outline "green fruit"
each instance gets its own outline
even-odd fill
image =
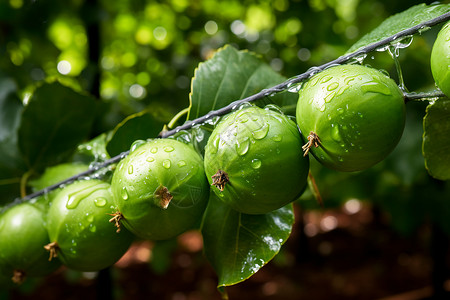
[[[381,161],[394,149],[402,135],[405,122],[405,106],[402,92],[393,80],[377,70],[359,65],[342,65],[327,69],[315,75],[307,81],[299,92],[299,98],[297,106],[297,123],[307,144],[303,148],[306,154],[310,151],[318,161],[327,167],[341,171],[357,171],[366,169]]]
[[[93,179],[91,180],[78,181],[67,186],[58,193],[54,198],[49,209],[47,218],[49,239],[51,243],[46,246],[52,256],[56,256],[69,268],[80,271],[98,271],[115,263],[127,250],[134,238],[127,230],[117,233],[109,222],[110,214],[114,209],[112,197],[109,184],[100,180]]]
[[[273,110],[254,107],[247,107],[233,112],[224,117],[214,130],[208,141],[205,151],[205,171],[210,183],[215,186],[213,190],[220,199],[237,211],[248,214],[264,214],[284,206],[298,198],[306,185],[309,168],[309,160],[301,155],[298,150],[303,144],[296,124],[285,115]]]
[[[136,235],[144,239],[162,240],[171,238],[198,224],[201,219],[209,197],[209,188],[204,172],[202,158],[192,147],[179,141],[171,139],[155,139],[142,144],[138,147],[133,147],[129,155],[120,162],[114,172],[111,185],[118,211],[117,220]]]
[[[432,74],[436,84],[443,93],[449,97],[450,97],[450,22],[448,22],[440,31],[436,39],[432,49],[431,57],[430,61]]]
[[[0,270],[5,277],[12,278],[14,282],[21,283],[27,275],[31,277],[38,276],[45,276],[56,270],[62,264],[57,260],[49,262],[49,257],[47,252],[44,248],[49,242],[44,216],[46,213],[30,203],[25,202],[13,206],[6,210],[0,217]]]

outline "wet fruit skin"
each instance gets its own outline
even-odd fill
[[[48,261],[48,254],[44,247],[49,241],[45,224],[45,212],[34,205],[30,203],[24,202],[13,206],[0,215],[0,271],[4,277],[11,279],[14,275],[14,270],[22,272],[24,276],[34,277],[35,276],[44,276],[50,274],[62,265],[57,259],[51,262]],[[15,278],[20,281],[26,278]]]
[[[62,189],[54,198],[49,209],[47,217],[49,240],[57,244],[56,249],[57,257],[69,268],[80,271],[98,271],[115,263],[128,249],[134,238],[130,232],[123,230],[118,234],[109,222],[110,213],[114,210],[110,184],[96,179],[76,181]],[[47,259],[49,254],[47,251]]]
[[[218,170],[226,172],[228,182],[221,186],[212,186],[212,189],[220,199],[237,211],[248,214],[264,214],[284,206],[298,198],[306,185],[309,168],[309,160],[298,151],[303,144],[296,124],[286,116],[276,111],[269,109],[264,109],[253,106],[241,109],[233,112],[224,117],[214,130],[208,141],[205,151],[205,171],[210,183],[214,185]]]
[[[431,66],[432,74],[437,86],[440,88],[443,93],[450,97],[450,21],[444,25],[444,26],[440,31],[434,43],[432,50],[430,62]]]
[[[119,222],[140,238],[154,240],[163,240],[171,238],[199,224],[209,196],[209,187],[204,173],[202,157],[191,146],[173,139],[154,139],[146,142],[131,151],[129,155],[119,163],[114,173],[111,184],[116,205],[123,218]]]
[[[342,65],[327,69],[315,75],[307,81],[299,92],[296,116],[298,125],[305,140],[309,141],[309,146],[305,145],[304,151],[309,150],[319,162],[329,168],[341,171],[358,171],[366,169],[381,161],[395,148],[402,135],[405,122],[405,106],[402,92],[394,81],[379,71],[371,68],[359,65]],[[315,133],[318,138],[310,139]]]

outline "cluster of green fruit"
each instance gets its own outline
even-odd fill
[[[0,217],[0,278],[13,278],[13,282],[22,282],[25,276],[42,276],[51,273],[62,264],[79,271],[96,271],[114,264],[126,251],[135,238],[157,240],[172,238],[191,228],[199,227],[211,191],[221,200],[237,211],[247,214],[262,214],[271,212],[297,199],[306,188],[309,169],[308,153],[312,153],[319,162],[332,169],[343,171],[359,171],[370,167],[384,159],[394,148],[402,135],[405,119],[405,104],[403,93],[394,81],[378,70],[360,65],[342,65],[329,68],[311,77],[300,89],[295,123],[292,118],[271,107],[244,106],[223,117],[214,129],[206,145],[204,158],[190,145],[174,139],[156,139],[134,143],[128,156],[118,163],[110,183],[97,179],[77,181],[48,196],[49,202],[20,203],[5,210]],[[450,27],[447,23],[437,38],[431,60],[431,66],[438,86],[447,95],[450,91],[449,60],[450,55]]]

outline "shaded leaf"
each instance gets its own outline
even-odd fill
[[[423,125],[424,127],[423,146],[422,144],[423,155],[425,159],[425,165],[430,175],[436,179],[445,180],[450,180],[450,99],[441,99],[432,104],[427,107]]]
[[[87,138],[92,126],[96,111],[96,104],[95,99],[90,96],[78,93],[71,89],[55,82],[50,84],[45,84],[37,88],[23,112],[21,122],[19,129],[19,147],[29,168],[39,170],[45,167],[56,164],[65,160],[73,153],[77,145]]]
[[[430,20],[450,11],[450,4],[428,5],[424,3],[412,7],[402,12],[389,17],[376,28],[369,33],[365,35],[352,46],[348,51],[348,53],[354,52],[362,47],[369,45],[396,34],[406,29],[413,27],[426,21]]]
[[[247,51],[239,51],[231,46],[226,46],[220,50],[209,60],[200,64],[196,70],[192,83],[192,89],[190,95],[190,109],[188,115],[188,120],[192,120],[207,114],[209,111],[219,109],[231,103],[231,102],[245,98],[259,92],[263,89],[271,87],[286,80],[286,78],[276,73],[273,69],[254,54]],[[283,93],[262,100],[263,104],[273,103],[279,106],[291,105],[296,103],[298,97],[296,93]]]
[[[0,192],[2,196],[0,199],[0,204],[8,202],[18,197],[20,176],[25,172],[26,168],[18,149],[17,140],[17,131],[20,121],[21,113],[23,109],[22,103],[16,94],[16,84],[9,78],[0,77]]]
[[[264,215],[251,215],[243,214],[233,210],[221,201],[212,193],[210,200],[206,210],[202,226],[202,231],[204,242],[204,250],[207,258],[215,270],[218,276],[218,286],[227,286],[239,283],[250,277],[274,257],[279,251],[282,245],[290,235],[294,220],[293,207],[289,205]]]
[[[138,113],[131,115],[124,119],[121,123],[117,125],[107,143],[106,149],[111,156],[115,156],[125,151],[129,150],[133,142],[140,139],[145,140],[151,138],[156,138],[162,129],[163,127],[163,123],[155,118],[146,111],[143,111]]]

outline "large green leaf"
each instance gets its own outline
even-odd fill
[[[218,276],[218,287],[227,286],[239,283],[250,277],[274,257],[279,251],[282,245],[290,235],[294,219],[292,204],[267,214],[261,215],[251,215],[243,214],[233,210],[212,195],[205,213],[202,228],[205,255],[212,265]]]
[[[25,172],[26,168],[18,150],[17,139],[17,131],[23,106],[16,93],[16,85],[11,79],[0,76],[0,195],[0,204],[11,201],[18,196],[20,176]]]
[[[427,5],[423,3],[412,7],[402,12],[389,17],[376,28],[369,33],[365,35],[352,46],[348,51],[348,53],[354,52],[362,47],[369,45],[396,34],[406,29],[413,27],[426,21],[430,20],[450,11],[450,4],[431,5]]]
[[[56,82],[55,83],[45,84],[36,89],[28,104],[23,111],[21,122],[19,129],[19,147],[30,170],[31,169],[40,170],[48,166],[56,164],[65,160],[73,153],[77,145],[87,138],[90,132],[96,111],[96,104],[95,99],[88,95],[81,94]]]
[[[422,149],[425,160],[425,165],[430,175],[436,179],[445,180],[450,180],[450,99],[440,99],[427,107],[423,125],[424,127],[423,145]]]
[[[20,120],[20,115],[23,109],[22,103],[15,93],[15,84],[11,80],[5,79],[1,79],[0,82],[0,179],[4,179],[19,174],[23,171],[23,163],[20,157],[17,144],[17,130]]]
[[[150,138],[156,138],[163,128],[163,122],[156,120],[148,111],[143,111],[129,116],[116,126],[107,144],[107,150],[110,156],[115,156],[125,151],[129,150],[133,142],[140,139],[143,140]]]
[[[242,99],[261,91],[263,89],[271,87],[286,80],[286,78],[276,73],[273,69],[254,54],[247,51],[239,51],[231,46],[226,46],[220,50],[209,60],[200,64],[196,70],[192,83],[192,89],[190,95],[190,108],[188,116],[189,121],[207,114],[209,111],[219,109],[229,104],[234,101]],[[276,96],[266,98],[264,103],[274,103],[280,106],[290,105],[296,103],[298,96],[294,93],[282,93]]]

